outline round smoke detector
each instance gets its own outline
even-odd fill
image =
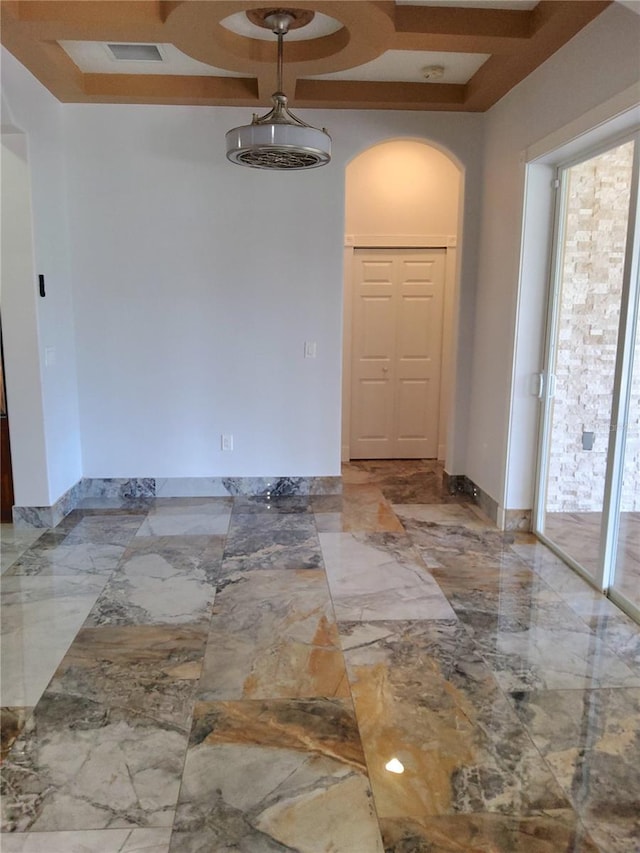
[[[422,69],[422,74],[425,80],[429,81],[433,81],[441,79],[444,75],[445,70],[444,66],[440,65],[430,65],[432,66],[427,66]]]

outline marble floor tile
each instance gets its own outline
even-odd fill
[[[543,815],[554,809],[569,809],[569,803],[463,627],[453,622],[344,623],[339,626],[362,740],[379,818],[422,818],[429,816],[484,812],[512,815]],[[403,773],[389,772],[386,764],[396,757],[404,767]]]
[[[587,629],[586,623],[555,593],[545,585],[541,587],[534,583],[528,586],[517,586],[508,585],[501,589],[470,589],[463,587],[451,589],[443,583],[452,606],[469,631],[479,642],[493,649],[492,643],[502,634],[510,632],[517,633],[535,629],[542,630],[561,627],[582,633]]]
[[[432,460],[368,460],[345,465],[343,494],[250,497],[117,499],[113,509],[102,495],[72,512],[52,531],[2,531],[2,673],[4,759],[2,775],[3,853],[260,853],[270,851],[318,853],[638,853],[638,720],[640,716],[640,628],[527,533],[500,533],[464,495],[441,499],[443,467]],[[385,769],[391,757],[404,764],[402,775]]]
[[[382,480],[379,485],[386,499],[392,504],[420,503],[427,504],[434,504],[459,503],[458,496],[449,494],[442,484],[442,477],[440,472],[418,472],[399,479]]]
[[[555,590],[560,593],[571,595],[590,592],[594,595],[599,593],[555,554],[538,541],[534,543],[522,544],[517,542],[512,545],[512,550]]]
[[[560,597],[538,576],[524,565],[488,565],[476,568],[466,563],[444,567],[434,567],[429,570],[443,590],[455,608],[455,601],[474,597],[479,601],[484,601],[485,596],[490,606],[496,598],[506,596],[516,602],[523,597],[529,600],[537,599],[558,601]]]
[[[114,523],[125,516],[125,523],[131,522],[133,516],[140,516],[140,521],[142,521],[151,507],[151,505],[143,509],[132,505],[133,506],[112,508],[106,507],[77,507],[67,514],[51,532],[64,532],[69,533],[76,528],[78,524],[86,518],[94,518],[99,517],[103,525],[110,519]]]
[[[321,571],[264,570],[236,573],[221,583],[216,598],[198,694],[201,699],[248,699],[349,696],[349,687],[325,574]]]
[[[393,504],[407,504],[411,503],[432,504],[460,503],[459,496],[450,494],[443,484],[443,465],[435,460],[359,460],[343,465],[343,481],[348,484],[374,483],[379,487],[387,501]]]
[[[417,547],[428,569],[467,569],[473,573],[486,568],[519,569],[527,566],[509,544],[510,535],[485,528],[475,528],[460,524],[450,525],[437,523],[404,517],[403,522],[405,529]]]
[[[231,498],[212,498],[186,503],[156,505],[148,514],[146,518],[137,530],[136,537],[161,536],[221,535],[227,534],[231,513],[232,503]]]
[[[238,571],[248,571],[258,569],[323,569],[322,556],[313,514],[300,513],[294,514],[238,513],[233,512],[225,547],[222,571],[223,577]]]
[[[386,818],[381,820],[381,824],[385,853],[601,853],[599,849],[571,810],[555,810],[544,815],[525,817],[496,814],[460,814],[452,816],[425,817],[421,819],[409,818]]]
[[[599,689],[595,690],[562,690],[527,692],[512,694],[515,710],[588,828],[593,824],[593,834],[606,850],[640,850],[640,689]]]
[[[208,623],[215,594],[215,579],[221,565],[224,537],[202,536],[171,537],[138,537],[127,550],[89,615],[85,626],[120,625]]]
[[[171,846],[172,853],[235,850],[256,853],[331,851],[335,853],[382,853],[382,845],[375,816],[357,724],[350,702],[336,699],[309,699],[206,703],[199,703],[196,707]]]
[[[403,460],[371,459],[369,460],[352,460],[342,465],[342,474],[344,482],[378,482],[388,479],[399,479],[416,474],[430,474],[439,473],[442,477],[443,467],[442,463],[432,459],[407,459]]]
[[[455,619],[455,615],[440,588],[426,569],[406,535],[389,533],[320,533],[320,539],[330,588],[338,621],[370,621],[380,619]]]
[[[2,836],[2,853],[168,853],[171,830],[167,828],[151,829],[128,829],[17,833]]]
[[[188,732],[197,683],[201,672],[206,638],[205,626],[144,626],[107,626],[81,629],[55,673],[46,693],[79,697],[171,724]]]
[[[0,752],[0,764],[3,762],[10,749],[14,742],[20,734],[26,722],[33,711],[33,707],[0,707],[0,739],[1,743]]]
[[[133,514],[105,514],[87,514],[71,529],[66,538],[66,544],[89,543],[127,546],[135,535],[144,520],[144,515],[139,513]]]
[[[594,633],[625,663],[636,672],[640,671],[640,627],[628,617],[616,608],[617,612],[603,615],[584,616],[585,620]]]
[[[93,574],[110,574],[116,567],[125,550],[123,545],[85,543],[67,544],[65,540],[51,542],[46,534],[19,557],[7,571],[5,577],[16,575],[33,575],[44,576],[48,575]]]
[[[377,486],[368,484],[358,485],[345,484],[342,495],[319,496],[312,501],[318,532],[344,532],[359,531],[404,533],[404,529],[389,503]]]
[[[81,698],[47,693],[41,699],[1,769],[2,789],[2,831],[51,831],[138,827],[170,827],[173,820],[188,737],[186,733],[169,725]]]
[[[0,526],[0,573],[4,573],[22,553],[26,550],[44,533],[44,529],[26,528],[16,528],[12,523],[2,523]]]
[[[27,576],[3,577],[0,597],[2,702],[7,706],[27,707],[35,705],[69,646],[97,599],[107,580],[104,575],[31,577]]]
[[[610,820],[605,817],[599,819],[589,818],[587,825],[590,834],[603,853],[638,853],[640,849],[640,841],[638,837],[637,820],[634,825],[633,820],[618,820],[614,815]]]
[[[311,505],[312,497],[305,495],[275,496],[259,495],[257,496],[234,496],[233,501],[233,513],[241,515],[260,513],[266,513],[274,515],[283,514],[287,515],[291,514],[308,513],[312,511]]]
[[[526,616],[514,624],[514,615],[508,615],[505,622],[498,615],[493,625],[486,620],[486,613],[458,610],[459,617],[472,631],[474,640],[502,688],[509,691],[569,688],[573,689],[640,686],[640,672],[633,670],[575,614],[562,604],[537,607],[530,617],[529,625],[523,624]]]
[[[426,522],[451,526],[460,526],[478,530],[496,531],[495,524],[476,506],[470,503],[430,504],[426,505],[415,503],[408,504],[393,504],[393,510],[401,521]]]

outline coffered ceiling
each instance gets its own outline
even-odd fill
[[[284,40],[284,88],[293,107],[479,111],[486,110],[609,6],[609,0],[510,0],[403,0],[376,2],[365,0],[299,0],[271,5],[261,0],[2,0],[0,38],[5,46],[62,102],[217,105],[258,107],[268,105],[276,86],[276,37],[263,25],[266,13],[275,9],[293,10],[298,20]]]

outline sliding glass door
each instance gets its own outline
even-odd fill
[[[640,569],[638,535],[640,528],[640,370],[637,343],[637,254],[636,223],[638,168],[638,134],[559,169],[555,244],[544,379],[542,432],[537,504],[534,523],[537,534],[598,587],[612,590],[640,607]]]

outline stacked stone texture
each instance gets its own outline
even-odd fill
[[[551,512],[586,512],[602,510],[607,451],[611,427],[611,411],[629,207],[633,144],[627,143],[570,169],[562,275],[562,286],[557,359],[555,370],[557,381],[553,416],[552,447],[548,477],[547,510]],[[636,344],[623,483],[622,511],[640,511],[640,335]],[[582,431],[596,433],[592,451],[582,449]]]

